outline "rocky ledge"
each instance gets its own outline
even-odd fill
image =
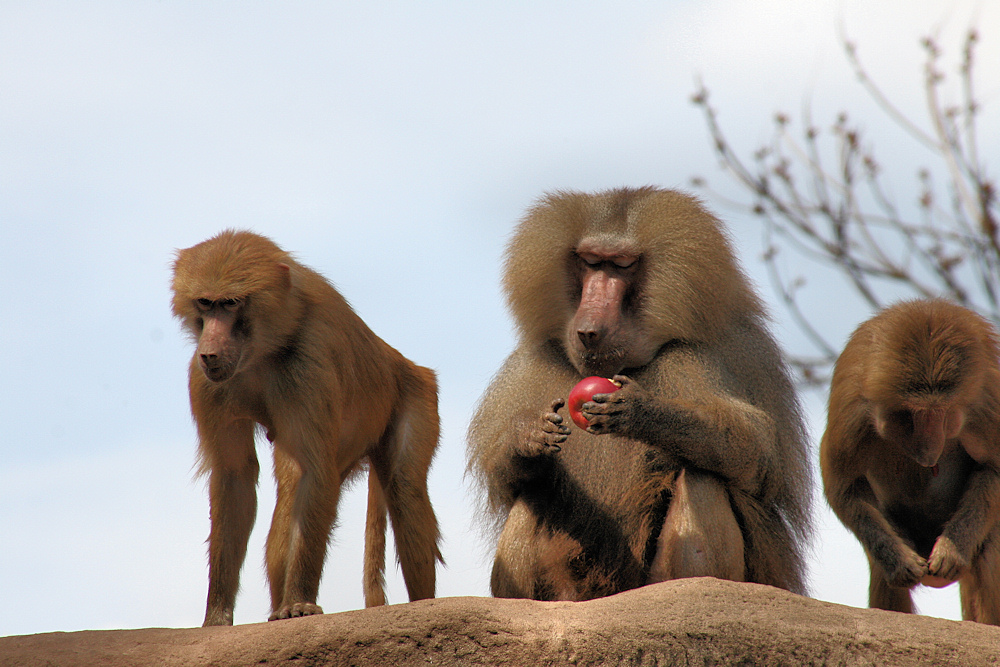
[[[766,586],[705,579],[670,581],[588,602],[541,602],[470,597],[447,598],[275,622],[220,628],[115,630],[0,637],[0,665],[36,666],[67,665],[115,667],[214,665],[369,665],[377,667],[410,664],[457,665],[922,665],[1000,665],[1000,627],[848,607],[809,599]]]

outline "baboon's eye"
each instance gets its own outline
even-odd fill
[[[242,299],[230,298],[232,299],[226,299],[221,301],[221,304],[226,310],[231,312],[237,310],[242,304]]]
[[[624,255],[614,257],[612,261],[617,267],[622,268],[629,268],[633,266],[638,261],[638,257],[632,256]]]
[[[213,302],[206,298],[199,298],[195,302],[199,310],[203,311],[207,311],[212,308]]]

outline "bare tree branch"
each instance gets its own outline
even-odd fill
[[[989,176],[979,153],[977,123],[981,110],[975,94],[975,49],[980,37],[971,29],[965,39],[957,75],[961,88],[957,104],[944,101],[941,88],[948,78],[941,65],[942,54],[935,38],[924,38],[924,86],[928,132],[889,99],[865,68],[853,43],[841,36],[846,57],[857,78],[881,110],[913,140],[931,151],[930,165],[917,168],[913,204],[901,207],[887,194],[884,171],[858,125],[843,111],[826,132],[814,126],[808,107],[803,113],[804,125],[801,136],[791,133],[792,122],[784,112],[775,114],[773,139],[745,159],[728,142],[706,87],[700,81],[691,101],[702,109],[714,151],[723,167],[750,196],[750,202],[730,202],[761,219],[765,233],[764,261],[777,294],[813,349],[789,358],[805,385],[825,386],[838,352],[802,308],[803,276],[785,275],[777,267],[776,258],[786,250],[810,261],[833,267],[869,308],[878,310],[901,293],[924,297],[947,297],[1000,323],[1000,229],[996,183]],[[691,179],[694,186],[712,194],[704,177]],[[935,184],[934,173],[945,175],[944,186]]]

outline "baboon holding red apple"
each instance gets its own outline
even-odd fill
[[[486,504],[499,529],[491,583],[493,595],[551,600],[585,600],[668,579],[706,575],[768,584],[803,593],[803,552],[809,532],[810,476],[799,406],[779,350],[768,331],[762,306],[737,263],[720,222],[694,198],[678,192],[647,187],[594,193],[560,192],[542,198],[522,220],[507,248],[503,283],[518,332],[518,343],[481,399],[469,431],[470,468],[483,486]],[[569,392],[580,379],[593,375],[613,378],[622,388],[583,404],[588,429],[573,427],[560,411]]]

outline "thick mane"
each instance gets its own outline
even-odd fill
[[[764,311],[734,257],[722,225],[694,197],[675,191],[646,187],[608,190],[593,196],[578,192],[560,191],[544,196],[529,210],[516,229],[507,247],[503,282],[508,306],[522,337],[534,336],[535,341],[557,338],[577,299],[566,266],[553,260],[553,249],[560,249],[566,262],[572,261],[576,249],[583,239],[592,244],[641,249],[647,293],[639,313],[649,332],[664,342],[675,339],[695,341],[715,338],[735,315],[760,318]]]

